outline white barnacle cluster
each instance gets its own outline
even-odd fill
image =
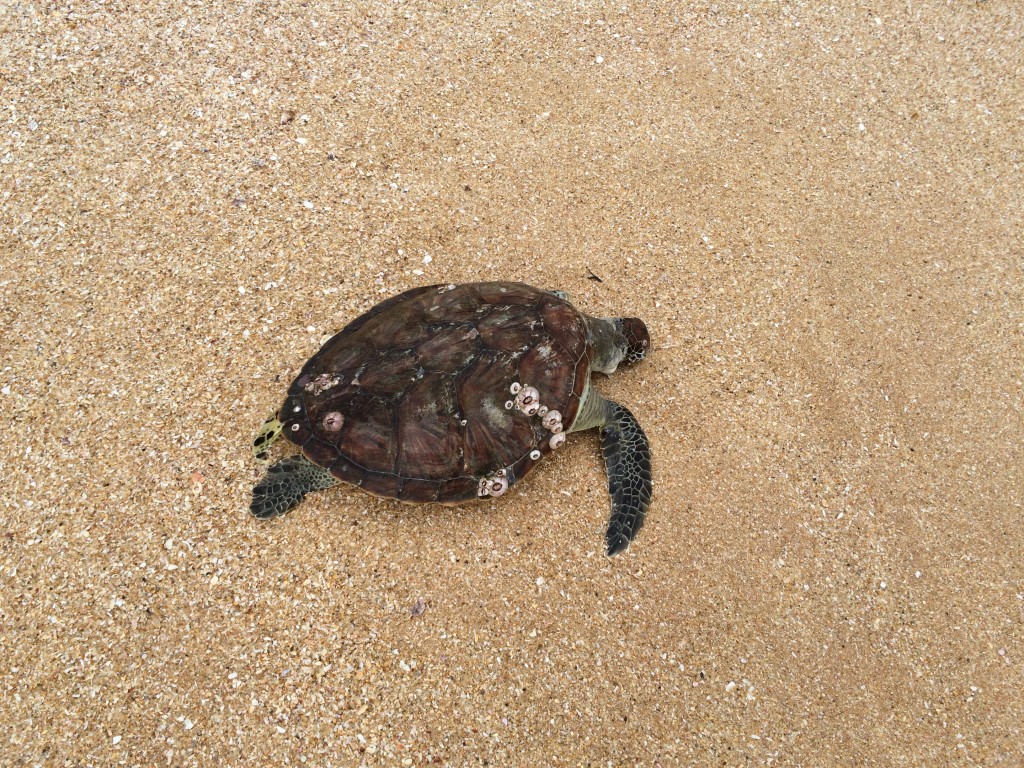
[[[504,468],[494,473],[480,479],[478,486],[478,496],[482,497],[487,496],[498,497],[505,493],[508,488],[507,472]]]
[[[554,433],[558,433],[562,432],[563,428],[560,411],[552,410],[546,413],[542,419],[542,424],[544,428]]]
[[[506,410],[517,409],[529,416],[539,416],[543,427],[552,433],[548,439],[549,446],[553,449],[560,447],[565,441],[565,436],[561,413],[541,404],[539,391],[531,386],[515,382],[510,385],[510,391],[514,398],[505,402]],[[509,486],[507,469],[501,469],[493,474],[480,478],[478,486],[478,496],[483,497],[487,496],[498,497],[505,493]],[[530,460],[537,461],[542,457],[542,452],[538,449],[533,449],[529,454]]]
[[[339,377],[324,373],[318,375],[304,387],[305,391],[312,393],[314,396],[318,396],[328,389],[338,385]]]
[[[515,381],[510,387],[510,392],[515,398],[504,403],[507,410],[515,408],[530,416],[536,415],[541,417],[543,427],[552,433],[549,439],[549,446],[553,449],[560,447],[565,441],[564,428],[560,411],[550,409],[540,402],[540,394],[536,388]],[[535,460],[540,457],[538,451],[533,451],[530,456]]]
[[[515,406],[521,411],[527,415],[532,416],[537,414],[541,406],[540,399],[540,395],[537,389],[531,386],[520,386],[518,392],[514,392],[515,396]],[[516,387],[517,383],[511,386]]]

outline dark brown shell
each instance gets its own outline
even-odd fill
[[[375,306],[333,337],[309,360],[291,386],[280,415],[286,436],[313,462],[330,470],[335,476],[375,494],[408,501],[454,503],[476,498],[480,478],[504,469],[510,484],[524,476],[539,460],[529,458],[533,449],[548,454],[551,433],[542,427],[540,417],[505,408],[513,382],[538,388],[541,404],[560,412],[567,431],[576,417],[589,376],[593,354],[584,317],[567,302],[550,293],[523,284],[498,282],[415,288]]]

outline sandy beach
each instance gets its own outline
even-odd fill
[[[1024,766],[1024,52],[1024,10],[1017,1],[746,4],[247,2],[0,3],[0,394],[7,427],[0,436],[0,764],[14,766]],[[594,384],[637,414],[652,442],[655,490],[646,525],[626,554],[604,557],[609,498],[596,432],[578,434],[503,497],[456,507],[405,505],[343,485],[312,496],[286,517],[264,522],[247,514],[253,486],[264,470],[249,450],[254,434],[306,360],[334,333],[378,301],[417,285],[508,279],[564,291],[590,315],[643,317],[655,347],[648,359]]]

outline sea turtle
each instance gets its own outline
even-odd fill
[[[567,433],[600,427],[612,504],[606,539],[609,556],[624,550],[642,526],[652,491],[649,441],[631,411],[602,397],[591,385],[591,371],[612,374],[620,363],[636,363],[648,353],[650,341],[644,322],[636,318],[606,319],[589,317],[570,305],[565,294],[509,281],[416,287],[377,305],[332,337],[302,368],[280,410],[267,419],[252,445],[257,459],[266,460],[268,446],[282,433],[302,451],[273,465],[253,490],[251,513],[265,519],[288,511],[308,493],[344,480],[376,495],[407,501],[455,504],[485,496],[500,497],[551,451],[563,445]]]

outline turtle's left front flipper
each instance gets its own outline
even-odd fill
[[[638,421],[628,409],[611,401],[604,401],[605,421],[601,428],[602,452],[605,460],[611,498],[611,515],[606,536],[609,557],[626,549],[643,525],[645,515],[651,499],[652,486],[651,454],[648,440]]]

